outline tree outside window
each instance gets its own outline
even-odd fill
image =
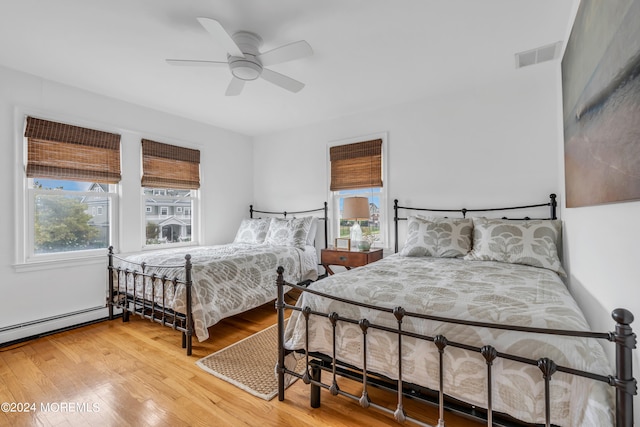
[[[34,209],[33,234],[34,254],[42,254],[106,248],[109,244],[109,235],[110,225],[108,220],[101,220],[91,213],[96,210],[98,204],[108,208],[110,201],[107,195],[97,195],[89,189],[98,184],[76,181],[49,180],[45,179],[34,179],[31,191]]]

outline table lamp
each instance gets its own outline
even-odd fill
[[[359,247],[359,245],[362,240],[362,231],[358,221],[362,219],[369,219],[370,217],[369,201],[367,197],[350,197],[344,199],[343,212],[342,218],[348,220],[355,220],[350,231],[350,238],[352,242],[352,246]]]

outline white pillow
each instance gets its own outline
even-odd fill
[[[311,224],[307,237],[306,244],[309,246],[314,246],[315,244],[315,240],[317,232],[318,222],[319,221],[317,217],[311,217]]]
[[[461,257],[467,254],[471,248],[471,240],[473,225],[472,219],[414,216],[408,217],[408,227],[407,236],[405,244],[400,252],[400,256],[413,257],[441,257],[446,258]]]
[[[512,220],[477,218],[473,218],[474,227],[473,236],[473,250],[463,259],[472,260],[489,260],[509,263],[522,264],[549,269],[561,275],[567,277],[559,259],[557,250],[561,236],[561,220]]]
[[[243,219],[234,238],[234,243],[262,244],[265,240],[271,222],[271,218],[258,218],[254,219]]]

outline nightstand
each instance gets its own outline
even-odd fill
[[[379,260],[383,258],[383,249],[374,249],[365,252],[361,252],[337,249],[321,249],[321,263],[329,275],[333,275],[334,273],[329,266],[334,265],[342,266],[349,270],[352,268],[362,266]]]

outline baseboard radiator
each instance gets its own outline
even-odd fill
[[[104,306],[99,306],[81,310],[22,323],[8,326],[0,328],[0,347],[14,344],[19,342],[37,338],[70,329],[87,324],[94,323],[108,318],[108,309]]]

